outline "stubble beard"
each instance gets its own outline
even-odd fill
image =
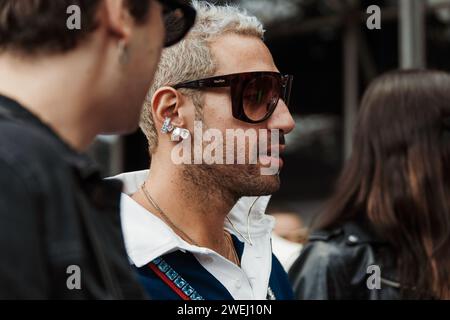
[[[182,170],[183,180],[195,187],[187,190],[197,194],[198,196],[211,197],[222,197],[223,199],[236,202],[240,197],[259,196],[270,195],[279,190],[280,186],[280,179],[278,174],[270,176],[266,175],[261,175],[261,170],[259,165],[210,165],[203,164],[199,165],[185,165]]]

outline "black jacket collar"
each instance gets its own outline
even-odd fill
[[[341,238],[345,241],[347,245],[368,244],[378,244],[385,245],[388,243],[379,237],[367,224],[355,221],[348,221],[340,226],[332,229],[326,230],[316,230],[311,233],[309,237],[309,241],[331,241],[339,237],[341,240]]]

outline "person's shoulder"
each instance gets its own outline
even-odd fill
[[[24,170],[31,170],[34,168],[37,170],[50,169],[48,170],[56,169],[58,165],[63,163],[61,155],[61,149],[56,138],[51,136],[51,134],[42,129],[36,127],[32,125],[22,124],[14,122],[4,121],[0,121],[0,159],[7,163],[13,167],[28,167]]]
[[[367,225],[353,221],[349,221],[334,228],[326,230],[318,230],[311,233],[308,239],[308,244],[304,247],[304,252],[311,251],[315,251],[320,257],[329,259],[343,256],[354,257],[354,252],[372,246],[385,244],[385,242],[375,235],[375,234]]]
[[[326,261],[326,263],[321,263],[323,266],[329,262],[333,263],[338,261],[336,259],[341,257],[346,254],[347,245],[346,238],[348,239],[343,228],[340,227],[329,230],[317,230],[311,233],[306,244],[303,249],[300,257],[304,258],[308,257],[309,260],[313,259],[317,261],[319,260],[323,262]]]
[[[362,265],[362,262],[368,261],[367,256],[373,256],[369,253],[373,252],[374,247],[380,245],[384,245],[384,242],[379,239],[368,227],[362,224],[350,221],[336,227],[325,230],[318,230],[311,233],[308,239],[308,243],[304,247],[299,257],[290,269],[290,273],[298,274],[304,272],[310,273],[311,272],[315,273],[319,271],[332,274],[336,272],[341,272],[346,273],[357,266]]]
[[[20,181],[22,185],[26,185],[27,192],[40,197],[45,194],[47,196],[64,187],[65,182],[72,173],[70,165],[65,159],[65,150],[62,149],[61,144],[55,136],[43,129],[27,124],[22,126],[18,123],[5,121],[0,121],[0,175],[4,181],[9,176],[13,176],[13,181]],[[10,172],[7,176],[5,172]],[[10,182],[5,181],[7,185]]]
[[[335,296],[336,288],[344,288],[348,282],[345,265],[348,260],[348,256],[344,240],[344,231],[340,228],[330,230],[322,230],[313,232],[310,236],[308,242],[304,247],[300,255],[289,270],[289,279],[293,287],[296,299],[311,299],[316,300],[329,299]]]
[[[298,258],[289,270],[289,277],[293,285],[295,294],[297,298],[306,299],[329,299],[349,297],[351,284],[356,275],[361,275],[366,273],[359,271],[364,269],[365,262],[367,262],[367,253],[371,251],[371,243],[373,239],[365,229],[351,223],[347,223],[327,230],[320,230],[312,232],[307,243]]]
[[[55,145],[55,139],[51,136],[50,132],[42,128],[31,123],[10,121],[6,120],[2,120],[0,123],[0,140],[2,143],[2,145],[26,147],[32,150],[34,149],[38,150],[42,148],[47,148]]]

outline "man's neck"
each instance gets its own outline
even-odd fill
[[[89,93],[83,89],[83,76],[79,69],[79,66],[71,64],[63,58],[50,58],[31,60],[26,60],[3,54],[0,58],[0,93],[18,102],[56,132],[62,140],[78,151],[85,151],[97,134],[93,116],[89,118],[87,101]]]
[[[207,185],[207,181],[195,182],[184,176],[180,169],[166,170],[161,168],[153,162],[146,185],[148,192],[169,219],[174,224],[190,237],[197,245],[209,248],[219,253],[223,252],[225,244],[224,229],[225,219],[237,200],[223,190],[219,190],[217,185]],[[144,192],[139,191],[132,198],[154,214],[159,215],[148,199],[147,200]]]

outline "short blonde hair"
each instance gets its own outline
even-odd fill
[[[228,33],[263,38],[265,32],[262,24],[256,17],[249,15],[246,11],[230,5],[218,6],[202,1],[193,0],[192,5],[197,11],[197,21],[187,37],[179,43],[164,50],[156,73],[154,82],[147,95],[144,105],[140,126],[148,140],[150,153],[154,153],[158,145],[158,135],[154,123],[152,113],[152,98],[156,91],[162,87],[179,83],[213,76],[216,70],[216,65],[210,49],[210,44],[215,38]],[[199,96],[187,90],[182,92],[192,96],[196,107],[196,114],[201,113],[201,104],[199,100]]]

